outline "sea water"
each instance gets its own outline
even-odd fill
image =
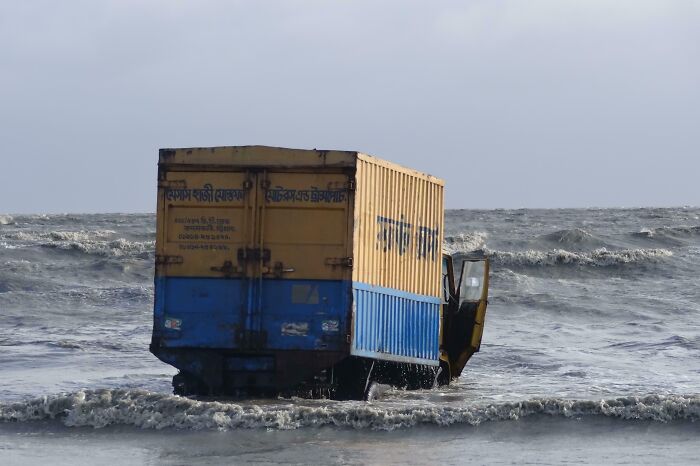
[[[176,371],[148,353],[152,321],[155,216],[144,214],[55,215],[0,215],[0,464],[232,464],[250,462],[269,464],[503,464],[544,463],[619,464],[698,463],[700,452],[700,208],[678,208],[523,210],[447,210],[444,248],[456,258],[480,253],[491,258],[492,269],[489,306],[481,351],[474,356],[459,379],[446,388],[416,391],[391,389],[374,402],[282,399],[200,401],[172,395],[170,381]]]

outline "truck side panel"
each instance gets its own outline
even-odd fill
[[[438,365],[441,298],[441,249],[443,233],[443,185],[441,180],[359,153],[356,173],[357,187],[354,216],[353,323],[352,354],[384,360],[433,365]]]

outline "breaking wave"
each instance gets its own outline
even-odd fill
[[[429,424],[443,426],[458,424],[477,425],[481,423],[523,419],[531,416],[542,415],[570,418],[597,416],[627,420],[638,420],[659,422],[688,421],[694,422],[700,419],[700,395],[663,395],[633,396],[594,401],[547,398],[508,403],[460,406],[430,405],[406,407],[391,407],[378,403],[350,402],[327,402],[316,405],[282,404],[261,406],[211,401],[199,401],[181,397],[138,390],[113,389],[109,390],[81,391],[67,395],[47,396],[24,402],[0,404],[0,422],[58,419],[66,426],[90,426],[98,428],[114,425],[129,425],[142,428],[221,429],[254,429],[258,428],[291,429],[306,427],[332,426],[365,429],[391,430]]]
[[[551,242],[553,242],[570,245],[601,245],[605,243],[602,240],[593,234],[581,228],[574,228],[572,229],[566,229],[557,231],[543,235],[541,238]]]
[[[116,257],[129,255],[134,257],[134,255],[146,258],[150,257],[149,254],[153,252],[155,247],[155,241],[131,241],[121,238],[111,241],[93,241],[89,240],[83,241],[61,241],[41,244],[45,247],[60,249],[60,250],[75,251],[91,255],[96,255],[110,257]]]
[[[605,248],[600,248],[589,252],[576,252],[559,249],[544,251],[530,250],[517,252],[503,251],[486,251],[486,255],[495,262],[503,265],[522,266],[580,265],[606,267],[634,263],[655,262],[673,255],[669,249],[641,249],[609,250]]]
[[[90,231],[82,230],[80,231],[21,232],[16,232],[0,235],[1,244],[7,249],[13,249],[37,246],[67,251],[77,251],[85,254],[111,257],[140,255],[146,258],[155,249],[155,240],[143,241],[131,241],[124,238],[115,238],[116,232],[112,230],[94,230]]]
[[[476,251],[484,248],[488,234],[484,232],[471,232],[469,233],[462,233],[452,236],[446,236],[444,239],[443,248],[448,254],[461,253],[466,253]]]
[[[683,226],[679,227],[661,227],[652,229],[648,228],[642,228],[640,231],[632,233],[632,236],[651,239],[656,238],[686,238],[698,235],[700,235],[700,226]]]
[[[0,236],[1,238],[15,240],[30,242],[38,242],[47,240],[56,241],[88,241],[103,238],[107,238],[117,233],[112,230],[94,230],[90,231],[84,230],[79,231],[52,231],[39,233],[30,231],[28,232],[21,231]]]
[[[12,225],[14,224],[14,220],[12,216],[6,215],[0,215],[0,225]]]

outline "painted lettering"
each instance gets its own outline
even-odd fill
[[[377,249],[381,249],[384,253],[395,251],[401,256],[415,247],[415,257],[418,259],[429,259],[435,261],[439,251],[439,229],[425,226],[420,226],[415,227],[415,241],[413,233],[414,226],[406,221],[402,214],[399,220],[377,215],[376,221],[377,229]]]

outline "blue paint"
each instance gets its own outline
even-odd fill
[[[399,290],[369,285],[361,282],[353,282],[354,316],[353,337],[351,351],[353,355],[400,362],[435,365],[439,365],[439,315],[441,303],[440,298],[414,294]]]
[[[292,349],[341,350],[345,341],[345,336],[349,331],[348,324],[350,304],[350,281],[270,279],[268,279],[263,281],[261,297],[262,301],[261,319],[263,328],[268,332],[268,346],[277,349]],[[308,322],[308,330],[305,335],[283,334],[282,330],[296,324],[302,325]],[[333,333],[323,332],[323,321],[338,320],[340,331]],[[297,292],[303,299],[293,300],[294,287],[298,287]],[[300,290],[309,292],[309,294],[299,293]]]
[[[263,332],[266,336],[264,350],[284,350],[347,351],[346,338],[349,332],[351,310],[354,306],[354,322],[350,355],[409,363],[437,365],[439,357],[439,316],[441,299],[358,282],[319,280],[263,279],[260,293],[259,283],[241,279],[165,277],[157,277],[155,283],[154,338],[167,348],[186,348],[247,349],[240,346],[237,336],[243,329]],[[165,327],[165,317],[180,320],[179,329]],[[267,367],[268,361],[250,361],[251,367]],[[248,363],[239,361],[232,364],[245,368]],[[250,296],[250,286],[256,291]]]
[[[155,283],[156,297],[154,316],[154,337],[163,339],[165,346],[172,347],[229,348],[234,348],[235,333],[240,320],[241,312],[243,282],[239,280],[197,278],[156,277]],[[181,327],[179,331],[164,328],[164,319],[166,315],[171,318],[181,319]]]
[[[154,337],[167,347],[215,348],[228,349],[240,348],[236,336],[242,329],[266,332],[267,338],[266,350],[341,350],[347,334],[350,304],[350,282],[325,280],[288,280],[262,279],[262,291],[250,294],[251,280],[211,278],[157,277],[155,281]],[[299,289],[312,291],[305,303],[293,298],[295,287],[299,296]],[[165,328],[165,316],[171,319],[180,319],[180,330]],[[338,321],[338,332],[323,331],[323,324],[329,321]],[[291,331],[302,328],[305,324],[306,332]]]

